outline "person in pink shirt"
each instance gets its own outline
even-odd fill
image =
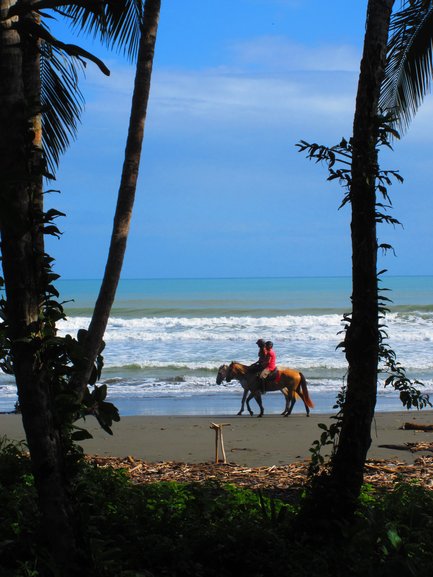
[[[270,340],[265,343],[266,365],[264,369],[260,372],[259,379],[261,384],[261,388],[263,393],[265,392],[265,382],[267,379],[272,380],[273,374],[274,372],[275,374],[277,369],[276,364],[276,354],[273,348],[273,344]]]

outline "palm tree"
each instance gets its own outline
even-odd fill
[[[377,144],[379,135],[378,106],[381,86],[384,76],[389,25],[394,0],[370,0],[367,9],[367,23],[356,102],[353,129],[350,199],[352,212],[351,230],[352,244],[352,317],[346,332],[344,345],[348,366],[347,389],[341,431],[337,450],[332,462],[332,482],[341,488],[343,497],[339,504],[350,511],[354,506],[362,485],[364,464],[371,441],[370,431],[376,402],[376,396],[380,338],[379,327],[377,264],[376,199],[376,187],[378,164]]]
[[[389,111],[395,118],[395,125],[401,131],[405,131],[422,103],[424,98],[430,91],[433,72],[433,0],[405,0],[402,9],[392,16],[390,28],[390,39],[388,45],[388,58],[379,106],[385,111]]]
[[[0,96],[1,102],[0,133],[9,137],[2,139],[0,154],[0,176],[1,211],[0,222],[2,263],[7,301],[6,310],[7,336],[10,342],[10,352],[28,444],[31,452],[37,486],[47,527],[54,527],[53,539],[60,556],[68,551],[67,542],[71,534],[64,491],[59,464],[61,457],[60,437],[54,426],[49,392],[35,366],[36,347],[34,337],[40,333],[39,316],[43,290],[42,286],[43,230],[40,215],[42,208],[41,136],[40,131],[39,39],[21,32],[19,25],[36,24],[36,15],[30,12],[21,17],[8,17],[16,2],[2,0],[0,4],[1,23],[0,32]]]
[[[140,40],[143,17],[143,6],[140,0],[93,2],[50,0],[0,0],[0,133],[9,135],[9,140],[3,138],[0,151],[0,193],[1,203],[0,226],[3,270],[7,302],[4,308],[6,332],[10,345],[10,361],[16,379],[24,426],[29,447],[48,542],[61,574],[74,574],[76,558],[69,503],[66,495],[63,462],[64,452],[51,384],[42,361],[42,344],[46,328],[41,317],[42,303],[53,294],[49,257],[44,253],[43,237],[45,225],[46,217],[43,212],[42,177],[48,175],[47,166],[55,167],[60,154],[67,146],[69,135],[73,135],[80,110],[80,94],[76,92],[75,69],[70,61],[65,67],[56,56],[93,60],[104,72],[109,73],[102,62],[78,46],[64,44],[52,36],[40,19],[39,10],[53,9],[67,15],[79,30],[98,32],[103,40],[112,46],[120,42],[132,56]],[[160,0],[147,0],[145,14],[149,21],[144,23],[153,33],[153,45]],[[148,92],[153,51],[144,50],[152,45],[145,32],[140,61],[150,64],[146,78]],[[125,204],[120,201],[117,211],[121,222]],[[129,165],[133,174],[138,174],[138,161]],[[41,109],[48,101],[50,106],[47,112]],[[127,190],[133,199],[133,185]],[[41,136],[41,125],[46,129]],[[113,276],[120,274],[120,267]]]
[[[389,24],[394,0],[368,0],[366,30],[358,86],[351,144],[351,165],[347,179],[349,190],[347,199],[351,205],[352,216],[351,227],[352,251],[352,315],[347,327],[343,345],[348,363],[347,387],[342,412],[341,427],[337,447],[331,461],[331,467],[329,475],[317,478],[310,498],[306,504],[301,518],[309,523],[315,518],[320,521],[334,519],[339,521],[350,518],[355,509],[363,480],[364,465],[371,442],[371,427],[376,400],[377,379],[380,341],[377,270],[376,205],[376,193],[378,170],[378,150],[379,132],[378,109],[380,91],[384,75]]]
[[[144,24],[139,46],[132,104],[123,168],[116,209],[109,252],[103,280],[93,313],[86,340],[86,363],[80,371],[73,376],[73,385],[81,397],[89,381],[94,364],[101,347],[109,316],[120,277],[126,246],[134,201],[138,175],[150,87],[153,60],[161,0],[146,0],[144,11]]]

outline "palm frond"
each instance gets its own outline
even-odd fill
[[[59,161],[60,156],[67,148],[71,139],[76,137],[80,117],[84,107],[84,98],[78,86],[78,69],[84,67],[81,60],[70,56],[60,49],[42,41],[41,50],[41,90],[43,147],[45,155],[50,172],[54,173]]]
[[[404,4],[403,8],[392,16],[388,46],[387,65],[379,104],[382,110],[389,112],[395,117],[394,123],[401,131],[405,131],[418,110],[425,96],[430,92],[433,72],[433,0],[407,0]]]
[[[70,18],[72,28],[77,33],[83,32],[89,34],[98,39],[111,49],[115,48],[126,55],[133,61],[137,53],[140,39],[143,12],[144,0],[106,0],[99,11],[82,5],[68,6],[62,8],[62,14]]]
[[[51,34],[48,28],[42,24],[29,19],[22,19],[12,25],[16,29],[22,34],[35,37],[57,48],[62,50],[71,56],[86,60],[93,61],[105,75],[110,75],[110,71],[100,59],[80,46],[72,44],[67,44],[59,40]]]
[[[41,38],[41,78],[42,90],[41,99],[42,111],[43,145],[49,171],[53,174],[58,164],[60,156],[67,148],[71,139],[75,138],[84,104],[84,98],[78,87],[77,69],[83,67],[85,58],[94,61],[105,74],[110,73],[99,59],[78,46],[63,43],[51,35],[47,27],[42,24],[38,24],[27,19],[17,21],[16,28],[21,27],[20,32]],[[88,33],[97,38],[110,48],[115,48],[127,54],[131,60],[136,57],[140,40],[145,0],[78,0],[74,2],[65,0],[39,0],[32,4],[30,8],[38,10],[48,9],[70,20],[71,25],[76,33]],[[29,7],[14,8],[17,12],[28,11]]]

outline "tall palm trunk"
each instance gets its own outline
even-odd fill
[[[59,575],[76,575],[76,552],[62,459],[63,455],[59,425],[56,421],[49,381],[44,380],[44,372],[38,364],[38,350],[41,325],[40,312],[45,289],[43,226],[41,218],[43,209],[42,180],[43,172],[40,119],[40,72],[37,40],[20,33],[13,25],[20,18],[37,18],[33,13],[11,19],[6,17],[9,10],[18,0],[0,0],[0,144],[0,229],[3,272],[7,299],[6,319],[12,359],[25,431],[30,451],[36,486],[38,491],[45,536]],[[109,260],[97,312],[89,332],[95,353],[89,356],[89,373],[99,348],[118,280],[125,246],[136,183],[151,72],[160,1],[147,0],[145,7],[145,24],[141,46],[130,129]],[[21,0],[31,5],[33,0]]]
[[[341,529],[342,522],[351,520],[356,507],[363,480],[363,472],[367,453],[371,443],[371,426],[375,408],[380,337],[378,311],[376,214],[376,179],[378,172],[378,159],[377,148],[379,132],[378,103],[384,73],[388,33],[391,13],[394,0],[369,0],[363,54],[361,65],[353,126],[351,180],[349,197],[352,209],[351,236],[352,240],[352,317],[346,332],[344,344],[348,366],[347,389],[343,407],[341,428],[336,451],[331,461],[330,471],[313,479],[312,488],[299,517],[300,528],[323,535],[323,527],[336,520],[335,530]]]
[[[88,331],[86,346],[86,367],[73,377],[73,386],[81,396],[88,382],[96,358],[100,350],[104,334],[120,277],[126,247],[136,190],[150,87],[153,62],[161,0],[146,0],[144,10],[144,20],[139,49],[128,133],[122,175],[120,184],[111,240],[107,262],[103,279]]]
[[[347,383],[347,393],[343,411],[343,422],[337,450],[332,463],[331,479],[340,496],[340,506],[350,511],[355,505],[363,480],[363,472],[366,456],[371,443],[371,427],[376,401],[379,344],[376,215],[376,178],[378,167],[377,147],[378,133],[378,102],[385,69],[387,40],[391,13],[394,0],[368,0],[367,23],[354,118],[352,148],[352,180],[350,194],[352,213],[351,231],[352,239],[352,272],[353,278],[352,307],[352,319],[346,334],[345,349],[349,367]]]
[[[39,319],[44,280],[42,267],[44,247],[41,217],[42,207],[42,163],[40,121],[39,51],[36,41],[21,37],[11,26],[12,22],[6,19],[0,25],[0,133],[2,137],[0,141],[0,229],[3,272],[7,299],[6,317],[13,366],[22,416],[30,453],[43,521],[43,531],[59,564],[63,565],[71,557],[71,533],[63,481],[60,438],[54,422],[49,384],[43,380],[37,365],[37,339],[40,329]],[[15,1],[0,0],[0,11],[2,18]]]

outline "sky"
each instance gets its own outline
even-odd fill
[[[135,208],[122,278],[350,276],[350,207],[339,210],[343,192],[336,183],[327,182],[327,168],[307,160],[295,146],[301,139],[331,146],[351,136],[355,100],[365,26],[366,0],[171,0],[162,0],[162,5]],[[112,73],[107,78],[90,62],[80,85],[87,101],[77,139],[62,158],[55,182],[48,186],[61,192],[47,195],[47,204],[67,213],[58,223],[63,233],[60,239],[49,240],[47,248],[55,259],[55,270],[64,278],[100,278],[104,271],[121,171],[131,102],[134,66],[120,55],[108,52],[84,37],[74,41],[101,57]],[[433,102],[429,96],[406,134],[394,144],[394,151],[381,156],[381,167],[400,171],[405,184],[395,184],[390,191],[393,203],[392,215],[404,226],[379,226],[378,241],[392,244],[396,252],[380,259],[379,266],[392,275],[432,275],[433,271],[431,222],[433,213],[432,181]],[[57,35],[66,41],[72,37],[60,24],[53,24]]]

